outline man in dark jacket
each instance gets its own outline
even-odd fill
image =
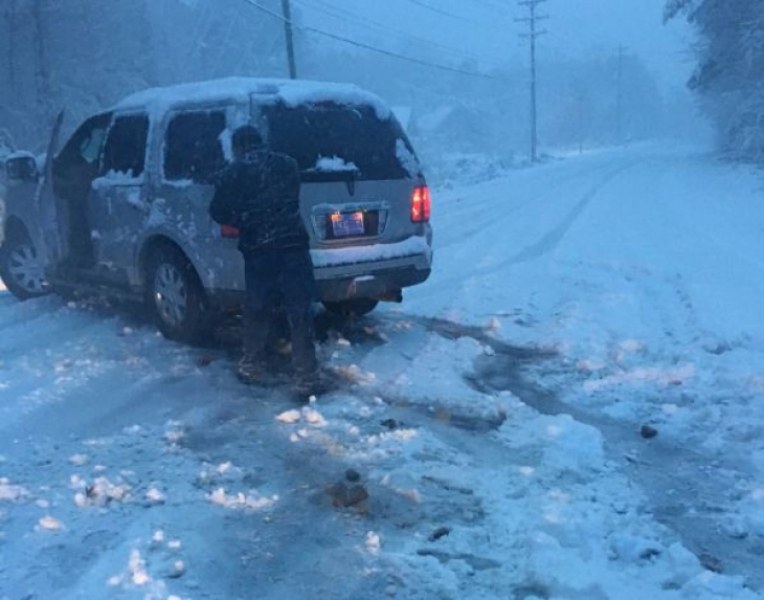
[[[218,223],[235,227],[239,230],[239,249],[244,257],[246,294],[244,313],[244,355],[239,364],[239,375],[242,380],[253,383],[266,375],[266,344],[271,327],[281,306],[285,309],[291,333],[293,363],[298,393],[309,394],[318,391],[318,369],[315,351],[312,306],[315,285],[307,233],[300,214],[299,202],[300,176],[298,165],[291,157],[267,150],[257,129],[251,126],[243,126],[235,131],[232,138],[234,161],[215,178],[215,194],[210,206],[210,216]]]

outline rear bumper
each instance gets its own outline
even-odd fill
[[[396,243],[376,244],[326,249],[311,249],[311,256],[314,267],[318,299],[322,301],[339,301],[357,298],[383,299],[397,296],[401,289],[424,282],[430,275],[433,255],[431,229],[427,226],[424,235],[415,235]],[[245,291],[211,286],[207,288],[208,296],[213,304],[225,310],[241,308]]]
[[[329,249],[316,249],[311,251],[319,297],[327,301],[338,301],[356,298],[380,298],[398,293],[402,288],[417,284],[426,280],[430,273],[432,260],[431,231],[428,227],[425,235],[415,235],[395,243],[376,244]]]
[[[356,298],[380,298],[399,291],[403,288],[411,286],[424,282],[429,276],[431,271],[429,257],[423,256],[386,261],[374,264],[373,269],[368,265],[359,265],[359,275],[347,274],[348,266],[340,268],[342,273],[332,274],[333,268],[316,269],[316,282],[319,298],[325,301],[338,301]],[[412,264],[412,259],[418,259],[419,264]]]
[[[322,301],[340,301],[355,298],[381,298],[397,292],[404,288],[424,282],[431,274],[431,253],[373,262],[318,268],[314,269],[318,298]],[[236,290],[209,289],[208,293],[213,304],[224,310],[239,309],[243,302],[245,292]]]

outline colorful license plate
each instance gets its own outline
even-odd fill
[[[360,211],[352,213],[335,213],[331,215],[332,232],[334,238],[344,237],[361,236],[365,235],[364,214]]]

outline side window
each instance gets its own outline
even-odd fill
[[[175,116],[170,121],[167,129],[164,156],[164,174],[166,181],[191,180],[198,183],[208,182],[211,176],[224,165],[225,160],[220,137],[226,126],[225,113],[221,111],[200,111],[182,113]]]
[[[117,117],[108,132],[104,151],[103,172],[107,173],[113,171],[134,177],[140,176],[144,169],[149,121],[147,115],[128,115]]]
[[[98,173],[103,149],[103,140],[112,117],[112,113],[104,113],[93,117],[84,122],[71,136],[53,162],[53,186],[56,194],[63,198],[79,201],[86,196],[92,181]]]
[[[83,160],[89,164],[92,164],[98,161],[103,144],[106,132],[106,127],[101,127],[99,128],[94,128],[87,137],[82,140],[79,147],[79,153]]]
[[[91,118],[84,122],[74,133],[56,158],[56,162],[62,165],[95,164],[99,160],[105,134],[111,119],[111,113],[106,113]]]

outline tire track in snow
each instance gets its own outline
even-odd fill
[[[636,162],[631,164],[621,166],[611,171],[600,180],[597,184],[584,194],[558,225],[548,232],[536,242],[527,246],[511,257],[492,269],[500,269],[509,265],[532,261],[547,254],[557,246],[563,239],[572,226],[580,217],[592,201],[601,191],[605,187],[622,173],[635,167],[640,163]]]
[[[470,188],[472,195],[478,195],[490,191],[489,197],[497,194],[494,188],[509,188],[507,202],[502,201],[502,219],[497,219],[493,211],[476,211],[474,203],[462,202],[463,195],[448,202],[448,217],[462,223],[469,220],[470,228],[461,227],[457,237],[441,241],[449,232],[441,232],[442,228],[447,225],[436,222],[436,252],[440,252],[448,248],[462,244],[466,240],[478,235],[483,239],[493,236],[492,228],[500,230],[505,227],[504,218],[520,213],[527,208],[529,202],[557,202],[563,195],[562,191],[569,188],[580,180],[593,178],[590,171],[572,170],[562,176],[558,175],[545,186],[543,193],[529,198],[512,191],[514,186],[509,174],[498,180],[481,183]],[[522,171],[514,176],[529,175],[529,171]],[[608,166],[601,171],[608,172],[612,167]]]
[[[475,389],[487,395],[509,390],[525,404],[541,414],[549,416],[569,415],[576,421],[594,428],[603,434],[606,452],[619,466],[619,471],[640,486],[656,521],[676,533],[682,544],[696,555],[703,565],[714,565],[719,560],[723,573],[744,576],[749,587],[759,592],[764,590],[764,576],[760,568],[764,548],[754,535],[743,539],[732,537],[720,528],[719,518],[729,511],[731,503],[730,494],[741,481],[755,475],[734,456],[713,456],[687,445],[687,440],[676,440],[662,436],[649,440],[642,439],[639,434],[640,423],[625,422],[563,402],[553,390],[538,383],[545,377],[563,378],[556,385],[570,385],[571,367],[561,364],[557,353],[543,348],[516,346],[492,337],[482,328],[444,319],[407,316],[431,332],[451,340],[466,336],[492,348],[496,355],[479,357],[473,373],[465,378]],[[383,394],[395,417],[416,427],[425,427],[451,447],[471,456],[493,457],[498,464],[506,457],[507,449],[487,434],[503,424],[503,418],[489,419],[451,413],[447,422],[439,421],[433,408],[407,403],[405,398]]]
[[[604,165],[591,170],[576,170],[561,177],[557,175],[544,185],[543,193],[530,195],[520,203],[511,204],[509,214],[521,214],[533,203],[543,202],[547,206],[554,207],[554,212],[562,212],[562,208],[555,205],[560,199],[567,200],[566,196],[556,191],[574,185],[578,189],[587,189],[562,222],[541,236],[541,240],[528,245],[508,259],[501,258],[472,266],[466,281],[462,272],[452,273],[454,269],[445,271],[435,270],[427,284],[430,290],[441,288],[451,289],[454,284],[462,287],[480,277],[492,273],[504,266],[522,262],[516,258],[546,242],[556,233],[559,237],[557,244],[597,194],[622,172],[637,166],[642,161],[620,156]],[[459,261],[465,253],[464,248],[457,252],[454,248],[478,244],[481,251],[472,250],[476,255],[485,257],[489,255],[485,250],[486,241],[507,239],[507,223],[511,222],[503,206],[501,219],[491,211],[487,211],[491,218],[487,226],[464,231],[464,218],[460,211],[447,215],[455,221],[446,221],[445,216],[435,221],[435,258],[440,262],[444,258],[441,252],[446,251],[446,259]],[[457,238],[449,238],[449,227],[460,232]],[[597,182],[592,188],[586,185],[593,179]],[[506,249],[510,251],[514,244]],[[511,182],[505,184],[511,187]]]
[[[743,576],[751,588],[757,591],[764,590],[764,575],[760,568],[764,550],[754,536],[742,539],[734,538],[720,530],[718,518],[730,503],[730,493],[742,479],[752,476],[734,456],[710,456],[661,436],[647,441],[639,438],[639,424],[621,422],[603,415],[591,413],[560,401],[556,394],[536,382],[545,372],[539,368],[530,377],[526,372],[528,362],[523,363],[515,356],[497,353],[496,357],[482,357],[469,381],[480,391],[489,394],[499,391],[510,391],[523,402],[540,413],[551,416],[568,414],[577,421],[595,428],[601,432],[605,440],[606,451],[620,464],[624,473],[639,485],[646,497],[650,499],[655,519],[677,533],[685,547],[691,550],[702,562],[708,558],[721,560],[725,573]]]

